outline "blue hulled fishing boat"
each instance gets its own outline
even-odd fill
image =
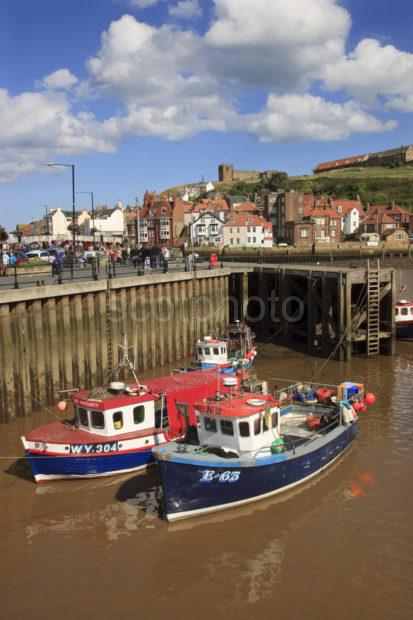
[[[329,386],[304,386],[297,384],[273,395],[244,393],[236,389],[226,394],[217,391],[215,395],[195,402],[195,410],[198,416],[198,445],[180,441],[154,447],[153,453],[159,467],[167,519],[173,521],[234,507],[274,495],[311,479],[335,461],[350,445],[356,435],[357,411],[364,411],[367,404],[375,401],[374,394],[365,394],[363,384],[345,383],[333,389]]]

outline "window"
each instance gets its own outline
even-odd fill
[[[255,245],[256,241],[256,237],[253,237],[252,239],[252,243],[254,243]]]
[[[250,233],[251,232],[251,228],[249,225],[247,228],[247,232]]]
[[[203,350],[202,347],[198,347],[197,350],[198,351],[198,355],[202,355],[203,354]]]
[[[83,409],[84,408],[79,408],[78,411],[78,415],[80,424],[83,426],[88,426],[88,417],[87,410]]]
[[[253,227],[252,229],[252,233],[253,231],[255,234],[256,230],[256,227]]]
[[[217,432],[217,427],[216,420],[208,417],[204,417],[204,426],[206,431],[213,432]]]
[[[167,212],[167,208],[163,207],[162,206],[161,212],[162,214],[166,214]]]
[[[250,435],[250,431],[249,422],[245,421],[241,422],[239,422],[239,435],[242,437],[249,437]]]
[[[404,307],[401,310],[401,315],[406,316],[408,315],[408,308]]]
[[[308,229],[301,229],[301,237],[303,238],[307,238],[308,236]]]
[[[204,353],[207,355],[210,355],[210,349],[209,347],[205,347],[204,349]]]
[[[395,236],[397,240],[403,240],[403,234],[401,233],[397,233]]]
[[[278,426],[278,414],[277,412],[273,412],[272,415],[272,427],[274,428]]]
[[[225,348],[223,347],[221,347],[221,354],[224,354],[225,352]],[[413,312],[413,307],[412,310]]]
[[[119,430],[123,428],[123,413],[120,411],[113,413],[113,422],[114,428],[115,430]]]
[[[105,426],[104,421],[104,417],[103,412],[99,411],[92,410],[90,415],[91,419],[91,425],[93,428],[104,429]]]
[[[237,233],[241,232],[240,231],[240,228],[237,228]]]
[[[221,420],[220,422],[221,430],[222,434],[231,436],[235,434],[234,433],[233,425],[232,421],[226,420]]]
[[[231,227],[230,228],[230,233],[234,232],[233,231]]]
[[[140,406],[136,406],[133,410],[133,416],[134,424],[140,424],[144,421],[145,417],[145,409],[144,405],[138,405]]]
[[[336,231],[335,230],[331,230],[331,236],[334,237],[336,236]]]
[[[240,239],[238,238],[237,237],[236,241],[239,246],[240,243]]]
[[[213,354],[215,355],[219,355],[219,347],[213,347]]]
[[[262,426],[260,417],[258,417],[258,418],[254,420],[254,433],[255,435],[259,435],[261,432],[261,428]]]
[[[233,245],[234,244],[234,240],[232,237],[230,240],[230,244]]]

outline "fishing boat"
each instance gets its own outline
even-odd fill
[[[399,299],[396,303],[395,313],[396,331],[396,338],[404,340],[413,341],[413,300]]]
[[[128,385],[118,381],[112,382],[108,388],[74,391],[70,396],[74,409],[73,420],[60,420],[37,428],[21,437],[36,483],[65,478],[82,478],[113,475],[142,469],[153,463],[152,448],[177,438],[189,438],[196,424],[194,405],[196,401],[209,395],[220,386],[225,393],[240,383],[237,377],[228,378],[229,384],[223,384],[221,374],[215,371],[197,371],[147,380],[144,386],[137,381]],[[63,411],[67,401],[58,404]]]
[[[194,404],[198,419],[198,444],[176,441],[154,448],[153,453],[159,468],[167,519],[173,521],[231,508],[262,499],[292,488],[316,476],[340,457],[348,448],[357,434],[357,411],[363,411],[376,400],[373,394],[366,393],[362,384],[347,382],[336,387],[295,384],[273,394],[252,394],[237,390],[224,394],[218,391],[211,397],[201,399]]]
[[[238,321],[234,324],[230,324],[224,332],[219,338],[209,335],[197,341],[196,346],[196,361],[180,370],[189,371],[199,369],[214,369],[224,374],[234,374],[240,371],[245,371],[249,369],[257,353],[253,343],[255,336],[252,330],[245,324]]]

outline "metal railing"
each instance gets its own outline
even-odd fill
[[[162,260],[153,261],[151,266],[132,262],[100,261],[95,259],[87,260],[83,263],[68,261],[62,264],[42,265],[32,267],[25,273],[21,273],[18,266],[7,269],[7,276],[0,275],[0,290],[18,289],[35,286],[58,285],[75,281],[110,279],[132,276],[141,276],[153,274],[166,273],[170,271],[193,271],[210,268],[207,262],[198,262],[191,266],[185,259],[172,257],[166,265]],[[36,271],[36,267],[43,267],[48,265],[50,269],[47,273],[40,270]]]

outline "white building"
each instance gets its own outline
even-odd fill
[[[358,208],[353,208],[346,212],[342,219],[342,230],[346,236],[354,233],[358,230],[360,222],[360,214]]]
[[[273,243],[272,225],[262,216],[254,214],[242,213],[241,214],[231,213],[223,228],[223,245],[233,247],[272,247]]]
[[[198,245],[221,246],[223,238],[222,233],[225,221],[215,213],[206,211],[197,216],[190,226],[190,237],[192,245]]]
[[[44,219],[43,234],[48,234],[51,238],[55,238],[57,239],[71,236],[71,231],[69,227],[72,223],[73,215],[72,211],[64,211],[60,208],[54,208],[48,212]],[[89,213],[85,210],[75,212],[76,223],[79,227],[85,224],[85,223],[90,217]]]
[[[96,210],[93,222],[93,224],[91,219],[86,220],[85,225],[85,234],[90,235],[92,234],[91,230],[93,225],[97,233],[104,233],[117,236],[123,236],[124,232],[124,214],[121,205],[118,204],[114,209],[106,209]]]

